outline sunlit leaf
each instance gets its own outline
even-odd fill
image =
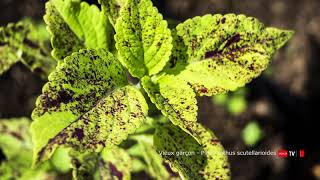
[[[55,71],[49,77],[49,82],[44,86],[42,94],[37,100],[36,107],[32,115],[34,121],[31,128],[34,146],[34,163],[39,163],[40,161],[48,159],[58,146],[70,146],[79,151],[86,150],[100,152],[103,147],[121,143],[124,140],[140,126],[144,120],[148,107],[141,92],[132,86],[125,86],[127,83],[125,73],[117,60],[109,53],[101,49],[99,50],[82,50],[64,59],[64,63],[60,63]]]
[[[120,11],[121,7],[125,6],[127,0],[98,0],[101,5],[103,10],[107,15],[108,16],[111,23],[115,26],[116,22],[120,15]]]
[[[132,76],[141,78],[145,75],[151,75],[156,74],[161,71],[169,59],[172,47],[171,41],[172,41],[171,33],[167,26],[167,23],[159,12],[152,4],[151,0],[128,0],[126,4],[120,9],[120,16],[117,21],[115,27],[116,33],[115,37],[116,43],[116,47],[119,52],[120,60],[124,66],[128,69]]]
[[[48,26],[48,29],[52,36],[52,42],[53,50],[52,55],[58,60],[62,61],[66,57],[79,50],[85,48],[100,48],[109,49],[111,45],[112,37],[112,27],[104,13],[100,11],[98,7],[94,5],[90,5],[85,2],[69,0],[51,0],[46,3],[46,14],[43,18]]]
[[[227,157],[220,142],[211,131],[205,128],[201,124],[194,123],[192,129],[190,129],[190,133],[194,135],[198,139],[195,139],[178,127],[171,124],[165,124],[158,127],[154,136],[154,144],[157,150],[176,173],[177,171],[182,178],[183,179],[221,179],[225,180],[230,179],[230,172]]]
[[[101,159],[99,162],[99,166],[100,176],[102,177],[101,180],[130,180],[131,178],[132,160],[130,156],[127,151],[116,146],[114,146],[109,148],[105,148],[101,153]]]
[[[265,70],[271,58],[275,51],[284,45],[291,37],[293,31],[281,30],[274,28],[267,28],[255,18],[231,14],[223,15],[217,14],[215,15],[206,15],[202,17],[197,17],[188,20],[177,26],[177,34],[182,38],[184,43],[187,47],[188,60],[189,64],[180,73],[178,77],[188,81],[199,95],[205,95],[209,96],[223,93],[230,90],[232,91],[243,86],[259,75]]]
[[[142,78],[142,84],[144,88],[151,100],[157,107],[161,112],[171,120],[173,124],[180,126],[182,129],[186,130],[186,126],[191,123],[197,122],[197,109],[198,111],[196,96],[192,89],[187,83],[187,82],[177,78],[173,76],[164,76],[155,81],[154,83],[150,77],[146,77]]]

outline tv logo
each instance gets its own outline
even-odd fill
[[[298,151],[284,150],[278,150],[277,155],[277,156],[281,158],[294,157],[298,157],[303,158],[305,155],[305,151],[303,150]]]
[[[288,151],[286,150],[278,150],[277,155],[277,156],[281,158],[285,158],[288,157]]]

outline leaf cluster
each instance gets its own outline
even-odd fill
[[[230,179],[230,172],[227,157],[219,140],[211,131],[197,122],[197,96],[212,96],[235,90],[243,86],[259,75],[265,70],[274,53],[290,39],[292,32],[265,26],[255,18],[232,14],[220,15],[207,15],[186,20],[175,28],[169,30],[167,22],[149,0],[99,0],[101,9],[94,5],[90,5],[85,2],[70,0],[49,0],[46,4],[46,13],[44,19],[51,37],[52,50],[51,54],[57,63],[55,70],[51,72],[41,94],[38,98],[32,116],[31,132],[33,145],[33,163],[34,167],[51,158],[57,148],[65,147],[70,148],[71,163],[75,179],[95,178],[100,179],[130,179],[133,172],[144,170],[152,177],[158,179]],[[1,48],[5,48],[7,56],[17,56],[12,48],[20,49],[26,36],[24,31],[19,31],[13,24],[0,31]],[[148,108],[155,105],[167,119],[163,120],[148,117]],[[128,81],[127,73],[141,81],[135,85]]]

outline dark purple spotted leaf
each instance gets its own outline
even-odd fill
[[[162,113],[164,115],[169,118],[174,125],[177,125],[183,129],[187,132],[187,130],[185,127],[186,124],[193,123],[197,121],[197,112],[198,108],[197,105],[197,101],[195,97],[196,95],[192,89],[187,83],[187,82],[176,77],[171,75],[166,75],[164,76],[157,79],[159,80],[154,81],[149,77],[144,77],[142,80],[142,84],[150,99]]]
[[[52,36],[51,42],[53,49],[52,54],[57,60],[62,61],[66,57],[73,53],[85,48],[103,48],[108,50],[111,48],[111,44],[113,33],[112,27],[107,17],[104,13],[100,11],[98,7],[94,5],[90,5],[86,2],[77,1],[69,0],[51,0],[46,3],[46,14],[44,17],[44,19]]]
[[[99,162],[99,169],[101,180],[130,180],[131,178],[132,163],[132,159],[126,150],[123,149],[117,146],[115,146],[108,148],[104,148],[102,152],[101,153],[101,158]]]
[[[223,148],[220,142],[212,132],[201,125],[197,123],[192,123],[188,128],[190,135],[178,127],[171,124],[160,125],[156,130],[154,137],[154,145],[156,149],[170,166],[172,170],[178,173],[184,179],[213,179],[230,180],[230,171],[227,157]]]
[[[46,39],[47,37],[41,37],[41,32],[38,32],[43,29],[39,28],[36,24],[28,20],[24,20],[16,23],[10,23],[5,27],[0,27],[0,75],[6,71],[14,64],[20,61],[33,72],[37,73],[45,79],[48,75],[50,73],[55,69],[56,63],[51,57],[50,53],[45,45]],[[46,36],[46,32],[44,32],[45,36]]]
[[[109,17],[109,21],[115,26],[116,22],[120,15],[120,10],[125,4],[127,0],[98,0],[98,1],[101,5],[103,12]]]
[[[125,86],[127,83],[125,72],[118,61],[114,58],[112,54],[101,49],[99,50],[82,50],[66,58],[49,77],[49,82],[44,86],[42,94],[37,100],[35,109],[32,114],[33,122],[31,128],[34,146],[34,163],[38,163],[42,160],[48,159],[59,145],[66,146],[70,146],[79,151],[86,149],[99,152],[103,147],[119,143],[126,138],[128,134],[133,133],[141,124],[147,111],[147,106],[145,101],[139,90],[131,86]]]
[[[184,43],[187,47],[188,63],[183,71],[179,70],[178,77],[188,81],[199,95],[205,95],[209,96],[223,93],[230,90],[232,91],[243,86],[259,75],[265,70],[273,54],[291,38],[293,32],[279,29],[266,27],[255,18],[232,14],[222,15],[206,15],[202,17],[197,17],[188,20],[177,26],[177,34],[182,38]]]

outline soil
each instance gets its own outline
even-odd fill
[[[232,179],[238,180],[265,179],[319,179],[320,153],[320,144],[316,138],[319,137],[316,124],[318,120],[318,102],[320,102],[320,84],[318,80],[320,69],[320,0],[241,0],[162,0],[164,1],[153,1],[165,18],[178,22],[182,22],[188,18],[209,13],[233,13],[256,17],[266,25],[286,29],[293,29],[295,34],[292,40],[276,54],[271,65],[271,75],[264,75],[252,81],[248,86],[249,91],[247,95],[248,107],[246,111],[238,116],[233,116],[227,112],[225,108],[214,104],[210,98],[199,98],[199,121],[212,129],[220,139],[226,150],[231,151],[256,150],[269,150],[276,151],[280,149],[295,150],[305,149],[305,158],[286,158],[282,159],[275,156],[256,157],[252,156],[229,156],[232,172]],[[17,64],[0,78],[0,118],[25,116],[29,117],[34,105],[35,98],[41,92],[41,88],[45,81],[34,75],[21,64]],[[41,20],[44,10],[44,3],[40,1],[28,0],[1,0],[0,5],[0,25],[4,25],[9,22],[14,22],[25,16],[29,16]],[[257,121],[264,132],[264,136],[255,147],[246,146],[241,137],[241,133],[246,124],[253,120]],[[92,0],[91,3],[97,3]]]

